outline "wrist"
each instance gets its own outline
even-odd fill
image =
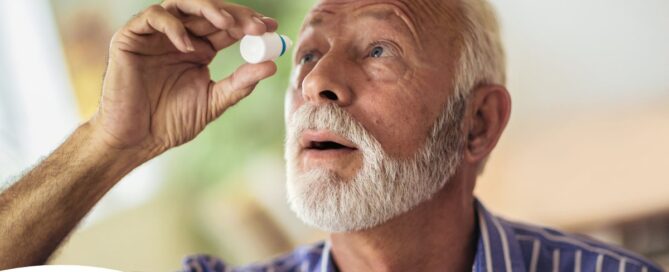
[[[83,146],[87,155],[89,161],[99,165],[104,165],[114,172],[124,175],[161,153],[159,151],[146,148],[136,147],[121,147],[115,146],[108,142],[106,133],[89,121],[81,125],[74,134],[80,137],[80,142]]]

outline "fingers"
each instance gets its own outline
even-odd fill
[[[210,93],[211,97],[210,112],[210,121],[221,115],[225,110],[238,102],[242,99],[250,94],[260,80],[264,79],[274,74],[277,68],[273,62],[264,62],[257,64],[245,64],[241,66],[230,76],[212,85]]]
[[[184,24],[190,33],[199,37],[204,37],[222,31],[230,32],[231,36],[240,38],[244,36],[245,32],[257,33],[272,32],[276,31],[278,27],[278,23],[275,19],[268,17],[260,17],[254,16],[255,19],[249,19],[255,21],[259,20],[263,23],[264,27],[250,26],[238,26],[236,25],[230,28],[222,30],[212,24],[206,18],[198,17],[194,17],[183,19],[185,22]]]
[[[227,47],[236,42],[243,37],[243,32],[241,32],[236,29],[225,30],[221,30],[214,26],[208,21],[202,18],[195,18],[186,22],[185,25],[189,32],[196,36],[201,37],[206,37],[206,38],[211,46],[215,51],[219,51]]]
[[[175,9],[187,15],[196,16],[205,18],[213,25],[220,29],[226,29],[234,25],[234,17],[224,9],[220,8],[216,3],[209,0],[175,0],[173,1],[166,1],[161,4],[164,7],[168,9]]]
[[[184,53],[193,51],[194,48],[186,30],[180,20],[175,17],[159,5],[154,5],[145,10],[144,12],[129,22],[127,27],[129,31],[139,35],[146,34],[150,34],[158,32],[165,34],[175,47]]]
[[[233,28],[239,28],[244,34],[260,35],[268,31],[269,28],[266,22],[271,23],[271,28],[276,29],[276,21],[268,17],[263,16],[251,9],[247,7],[235,4],[227,3],[222,3],[210,0],[168,0],[162,3],[162,6],[171,11],[174,10],[179,12],[188,16],[194,16],[206,18],[211,24],[221,30],[229,30]]]
[[[207,34],[207,38],[210,42],[213,48],[217,51],[219,51],[227,47],[241,39],[245,34],[256,35],[260,35],[266,32],[272,32],[276,31],[278,27],[278,23],[275,19],[257,14],[253,14],[249,15],[245,14],[246,15],[235,15],[235,19],[238,23],[233,27],[225,31],[219,31]],[[231,12],[231,14],[241,14],[238,12]]]
[[[230,31],[219,31],[206,36],[209,41],[209,42],[214,49],[214,50],[219,51],[233,44],[238,41],[241,37],[233,36],[231,35]]]
[[[276,31],[278,24],[274,19],[264,16],[249,8],[234,4],[217,2],[213,0],[168,0],[159,5],[155,5],[148,8],[142,13],[129,22],[126,28],[133,34],[142,35],[157,33],[163,33],[177,50],[186,53],[191,52],[195,49],[191,34],[209,43],[215,51],[220,51],[241,39],[245,34],[260,35],[268,31]]]
[[[199,17],[193,17],[186,20],[184,24],[187,30],[194,35],[199,37],[203,37],[214,33],[222,30],[215,26],[210,23],[207,19]]]
[[[267,32],[275,32],[278,28],[278,23],[275,19],[268,17],[262,17],[260,18],[266,26],[267,28]]]
[[[241,6],[230,4],[228,4],[226,8],[234,17],[237,23],[236,26],[239,30],[245,34],[252,35],[260,35],[267,32],[267,27],[263,21],[259,18],[256,12],[248,8]]]

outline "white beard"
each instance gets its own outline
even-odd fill
[[[319,106],[305,104],[298,109],[287,124],[287,133],[285,155],[287,163],[287,194],[290,207],[302,221],[311,226],[330,232],[345,232],[367,229],[383,223],[403,213],[428,200],[446,184],[460,163],[464,139],[461,129],[461,122],[464,111],[465,100],[455,97],[449,101],[446,109],[438,118],[424,144],[411,159],[393,159],[385,153],[379,142],[345,111],[332,103]],[[358,149],[363,155],[362,167],[351,180],[344,180],[329,169],[317,168],[303,172],[298,169],[299,136],[305,129],[326,129],[348,139],[357,145]]]

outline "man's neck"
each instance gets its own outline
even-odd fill
[[[475,213],[473,198],[470,191],[462,185],[463,180],[451,180],[450,182],[430,200],[423,203],[411,210],[381,225],[368,230],[331,234],[332,252],[334,259],[341,271],[466,271],[471,269],[475,254],[477,237]]]

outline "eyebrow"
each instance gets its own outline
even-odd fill
[[[311,27],[316,27],[322,24],[323,20],[323,18],[319,16],[320,17],[316,17],[309,21],[308,26]]]

